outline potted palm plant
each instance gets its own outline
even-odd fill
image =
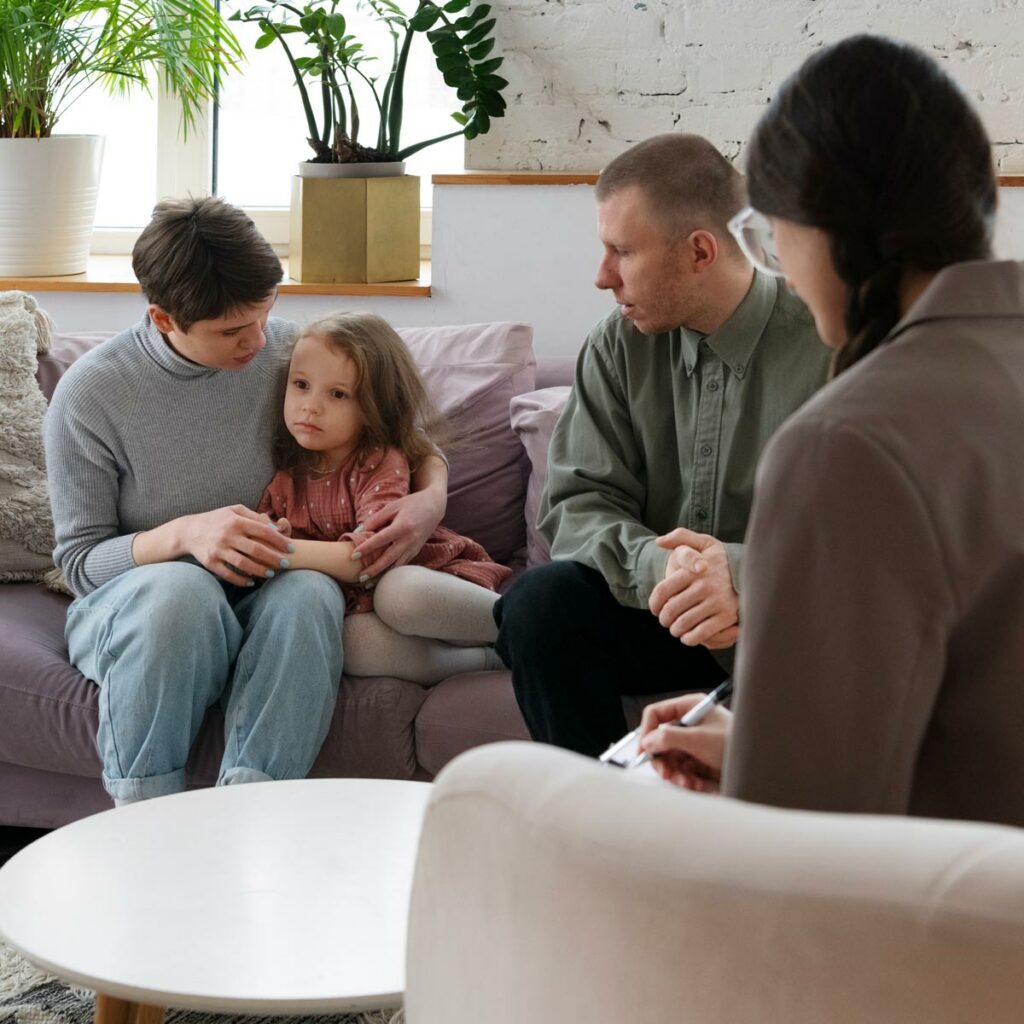
[[[354,36],[337,0],[311,0],[301,6],[288,0],[274,1],[234,12],[230,19],[258,25],[257,49],[278,45],[288,60],[296,84],[312,153],[293,180],[290,246],[290,273],[299,280],[397,281],[416,276],[419,264],[418,178],[404,175],[405,159],[429,146],[460,135],[470,139],[489,131],[491,119],[504,116],[507,81],[497,74],[503,59],[493,54],[495,21],[489,4],[463,0],[419,0],[408,13],[394,0],[358,0],[358,8],[370,13],[388,34],[389,56],[382,61]],[[403,136],[406,71],[415,37],[426,36],[440,75],[455,92],[461,108],[451,114],[456,124],[449,133],[409,143]],[[376,135],[365,138],[367,109],[376,120]],[[349,178],[361,184],[318,183],[327,179]],[[390,183],[375,180],[386,177],[399,179]]]
[[[201,104],[213,96],[221,74],[241,61],[241,49],[211,0],[0,0],[0,224],[0,276],[79,274],[86,269],[102,157],[103,137],[52,134],[65,111],[89,89],[100,88],[115,96],[149,88],[150,72],[157,72],[165,88],[181,100],[183,133],[192,128]]]

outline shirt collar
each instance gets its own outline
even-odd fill
[[[778,280],[774,277],[755,271],[752,282],[744,298],[728,319],[714,332],[704,335],[685,327],[680,328],[686,372],[690,377],[697,366],[699,344],[703,339],[719,358],[741,379],[747,372],[756,346],[771,316],[777,298]]]
[[[1024,263],[1013,261],[968,261],[947,266],[939,272],[891,332],[890,339],[913,326],[926,321],[945,319],[1004,317],[1020,318],[1024,309]]]

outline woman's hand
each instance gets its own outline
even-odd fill
[[[290,544],[288,538],[263,516],[241,505],[235,505],[179,519],[182,554],[190,554],[203,566],[225,581],[241,586],[249,586],[253,580],[267,578],[286,568]],[[146,534],[141,534],[132,549],[136,562],[142,564],[135,550],[141,539],[144,554]]]
[[[439,497],[435,488],[428,488],[394,500],[370,516],[362,525],[362,529],[373,534],[357,543],[355,549],[362,563],[364,573],[375,578],[392,566],[407,564],[418,553],[438,525],[445,512],[445,501]]]
[[[717,793],[732,717],[731,711],[716,706],[700,725],[681,727],[673,725],[702,700],[704,694],[689,694],[651,704],[644,709],[640,727],[639,750],[651,754],[653,767],[662,778],[684,788]]]

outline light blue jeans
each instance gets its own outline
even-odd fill
[[[322,573],[300,570],[286,571],[252,589],[229,586],[196,564],[174,562],[136,567],[71,604],[65,629],[71,663],[100,686],[98,743],[106,791],[117,800],[129,801],[165,795],[185,789],[185,764],[207,708],[220,701],[225,713],[225,748],[217,785],[305,777],[321,747],[332,719],[342,667],[341,631],[345,604],[339,585]]]

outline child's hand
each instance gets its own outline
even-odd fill
[[[267,513],[263,513],[261,517],[270,525],[274,527],[282,536],[291,537],[292,533],[292,528],[289,520],[283,517],[273,521]]]

